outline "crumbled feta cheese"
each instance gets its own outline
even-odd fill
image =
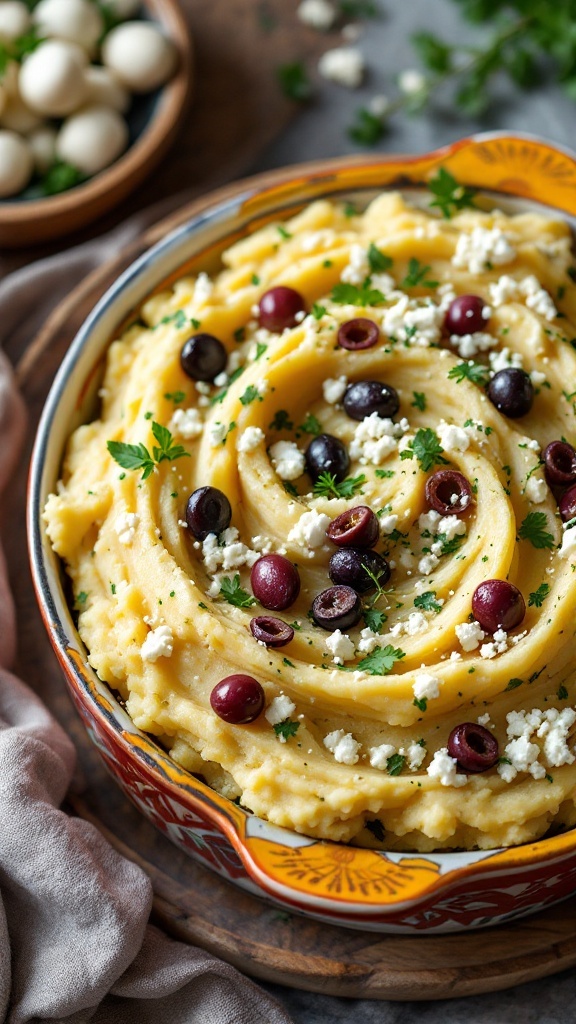
[[[174,436],[189,440],[196,438],[203,432],[203,419],[197,408],[182,409],[178,408],[174,412],[168,424],[168,428]]]
[[[337,404],[343,397],[348,385],[347,377],[343,375],[338,378],[328,378],[323,381],[323,396],[325,401],[329,404]]]
[[[436,568],[439,563],[439,558],[434,554],[430,553],[423,556],[418,563],[418,570],[422,575],[429,576],[432,571]]]
[[[265,717],[269,724],[273,726],[282,722],[289,718],[296,709],[296,704],[287,696],[283,694],[274,697],[265,712]]]
[[[526,306],[550,322],[555,319],[557,315],[557,310],[549,294],[542,286],[538,280],[534,275],[529,275],[521,281],[519,286],[521,294],[525,297],[526,302]]]
[[[325,639],[325,645],[333,656],[333,660],[335,664],[342,664],[346,661],[353,659],[355,654],[355,647],[353,642],[347,634],[343,634],[338,628]]]
[[[466,268],[473,274],[480,274],[487,269],[489,265],[497,266],[512,262],[516,257],[516,251],[512,245],[510,236],[497,227],[488,229],[477,226],[469,233],[463,233],[459,235],[455,253],[452,260],[453,265],[459,268]]]
[[[397,514],[388,514],[380,518],[380,526],[381,532],[385,535],[391,535],[396,528],[399,518]]]
[[[465,359],[469,359],[475,356],[480,352],[485,352],[492,349],[498,345],[498,339],[486,332],[474,332],[474,333],[462,335],[451,335],[450,340],[451,344],[455,347],[461,357]]]
[[[477,621],[470,622],[465,622],[455,626],[455,632],[464,652],[469,652],[477,649],[481,641],[485,638],[485,634]]]
[[[305,465],[305,459],[304,454],[300,451],[295,443],[290,441],[279,441],[270,447],[269,451],[272,462],[279,477],[284,480],[291,481],[297,479],[304,473]]]
[[[297,9],[297,15],[300,21],[313,28],[320,31],[328,31],[334,24],[336,17],[336,10],[333,5],[329,0],[302,0]]]
[[[370,264],[368,258],[368,251],[362,246],[358,244],[352,244],[350,250],[349,262],[343,270],[341,274],[341,281],[359,286],[362,285],[366,278],[370,276],[371,272]]]
[[[210,424],[208,428],[209,439],[211,447],[216,447],[222,444],[227,434],[227,426],[219,421]]]
[[[447,452],[465,452],[469,447],[470,443],[470,439],[469,435],[465,429],[458,427],[453,424],[449,424],[442,420],[438,425],[436,431],[442,448]]]
[[[531,476],[526,484],[525,493],[529,500],[534,503],[537,504],[541,503],[546,500],[548,493],[548,486],[545,479],[542,477]]]
[[[396,753],[396,748],[390,744],[383,743],[377,746],[372,747],[368,750],[370,765],[374,768],[386,771],[388,759]]]
[[[236,447],[238,452],[245,453],[255,450],[264,439],[265,435],[262,429],[256,426],[249,426],[238,436]]]
[[[427,81],[425,76],[420,70],[408,68],[402,71],[398,77],[398,86],[401,92],[407,95],[414,95],[422,92],[426,87]]]
[[[492,304],[497,307],[517,299],[519,294],[519,289],[517,280],[509,275],[501,275],[497,282],[491,282],[489,285],[489,293]]]
[[[457,536],[464,536],[467,530],[466,523],[455,515],[443,516],[442,521],[438,524],[437,533],[443,537],[447,541],[451,541]]]
[[[457,761],[448,754],[447,748],[442,748],[434,753],[433,759],[427,770],[428,775],[432,778],[438,780],[442,786],[448,786],[461,787],[467,783],[467,775],[457,773]]]
[[[366,627],[361,630],[359,643],[358,644],[358,651],[367,654],[371,653],[380,642],[381,638],[379,634],[375,632],[369,627]]]
[[[256,389],[259,395],[263,397],[267,394],[270,389],[270,384],[268,378],[262,378],[256,385]]]
[[[441,677],[425,672],[416,675],[413,687],[414,697],[419,700],[423,698],[428,699],[433,699],[438,698],[442,682]]]
[[[559,549],[560,556],[569,558],[572,560],[576,560],[576,526],[571,526],[567,530],[565,525],[561,545]]]
[[[511,351],[507,346],[497,352],[492,352],[488,355],[491,372],[496,373],[511,366],[520,369],[523,367],[523,358],[521,353]]]
[[[339,729],[332,732],[325,737],[323,741],[324,746],[333,753],[334,758],[337,762],[349,765],[353,765],[358,761],[359,757],[360,744],[353,737],[351,733],[346,734],[343,729]]]
[[[385,309],[382,314],[382,329],[387,336],[409,344],[413,347],[428,347],[433,344],[437,344],[440,338],[444,320],[444,311],[431,300],[426,300],[422,303],[418,300],[411,300],[407,294],[400,294],[398,301],[393,305]]]
[[[326,530],[331,521],[329,516],[314,509],[310,511],[303,513],[298,521],[291,529],[288,535],[288,543],[294,543],[302,547],[310,549],[320,548],[326,539]]]
[[[571,708],[567,708],[559,712],[555,709],[550,709],[546,714],[548,728],[545,735],[544,750],[545,759],[550,767],[559,767],[565,764],[571,764],[576,760],[567,743],[569,731],[576,721],[576,712]],[[539,736],[542,732],[542,726],[538,731]]]
[[[205,272],[200,272],[196,280],[194,288],[193,301],[195,305],[203,305],[208,301],[212,294],[214,286],[213,283],[209,277]]]
[[[482,645],[480,649],[480,654],[483,659],[491,659],[497,655],[505,652],[508,648],[508,634],[501,628],[495,631],[491,642]]]
[[[215,376],[213,380],[213,384],[217,387],[224,387],[228,382],[228,375],[226,371],[223,371],[216,376]]]
[[[440,522],[442,518],[440,514],[434,510],[429,510],[429,511],[420,515],[418,521],[419,528],[422,533],[427,531],[434,535],[438,532]]]
[[[419,743],[413,743],[408,746],[406,753],[408,760],[408,766],[410,770],[417,770],[421,765],[426,756],[427,752],[425,747]]]
[[[398,448],[398,441],[409,429],[408,421],[404,418],[397,424],[390,419],[380,417],[376,411],[369,416],[365,417],[358,425],[355,430],[354,437],[349,447],[349,451],[351,458],[359,460],[361,464],[379,465],[389,455]]]
[[[477,720],[478,724],[484,727],[489,727],[491,720],[490,713],[486,712],[478,717]]]
[[[213,575],[220,567],[225,571],[246,565],[252,566],[260,556],[258,552],[251,549],[238,540],[239,533],[236,527],[229,527],[218,536],[213,533],[208,534],[201,544],[202,555],[207,572]]]
[[[428,620],[420,611],[415,612],[411,612],[406,620],[396,623],[389,631],[393,637],[398,637],[402,635],[414,636],[426,631],[428,627]]]
[[[361,85],[365,71],[365,65],[364,58],[360,50],[355,47],[350,46],[346,47],[339,47],[325,52],[320,58],[318,65],[318,70],[321,76],[340,85],[350,88],[356,88]]]
[[[173,652],[173,635],[169,626],[165,625],[161,625],[149,632],[140,650],[141,657],[146,661],[151,663],[155,662],[161,657],[170,657]]]
[[[303,252],[311,252],[320,249],[329,247],[333,245],[335,237],[335,232],[331,229],[321,229],[321,230],[304,233],[301,240],[301,247]]]
[[[140,521],[140,517],[137,513],[123,512],[117,516],[114,524],[114,528],[121,543],[127,546],[131,546],[135,533]]]

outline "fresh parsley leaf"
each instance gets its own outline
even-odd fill
[[[372,608],[366,608],[363,612],[363,617],[366,627],[370,628],[373,632],[378,633],[380,632],[383,625],[387,620],[387,615],[382,611]]]
[[[442,452],[444,451],[436,434],[431,428],[419,428],[414,437],[400,454],[401,460],[410,459],[416,457],[423,472],[427,472],[436,465],[448,464],[448,460],[443,457]]]
[[[460,547],[464,538],[459,535],[448,540],[445,534],[437,533],[436,540],[440,542],[442,546],[441,550],[441,554],[444,555],[454,554]]]
[[[374,243],[370,243],[367,255],[369,267],[372,273],[376,273],[387,272],[393,265],[393,259],[381,251]]]
[[[262,342],[257,342],[256,352],[254,358],[254,362],[258,361],[265,352],[267,351],[268,345]]]
[[[277,230],[280,236],[284,240],[288,240],[293,237],[291,233],[282,225],[277,225]]]
[[[433,289],[438,287],[439,282],[435,280],[427,278],[426,276],[432,268],[428,265],[422,265],[418,259],[413,257],[409,260],[407,273],[402,283],[402,288],[421,287]]]
[[[312,413],[308,413],[304,421],[300,426],[299,429],[305,433],[316,436],[322,432],[322,426],[318,419]]]
[[[88,592],[81,591],[76,597],[74,602],[77,609],[82,607],[85,605],[88,598]]]
[[[377,841],[384,842],[385,838],[385,831],[382,822],[377,819],[364,822],[365,828],[372,834]]]
[[[423,63],[428,70],[441,74],[446,74],[451,70],[452,64],[452,47],[444,43],[431,33],[424,31],[412,34],[411,40]]]
[[[315,497],[322,496],[330,498],[352,497],[357,493],[363,493],[361,488],[366,479],[365,475],[361,474],[356,477],[349,477],[338,483],[334,474],[327,472],[320,474],[314,485],[313,493]]]
[[[282,409],[276,411],[273,421],[269,425],[269,429],[272,429],[276,431],[287,430],[292,430],[294,425],[292,420],[291,420],[287,411]]]
[[[384,116],[375,114],[367,108],[363,107],[357,109],[355,116],[355,121],[350,126],[348,130],[348,135],[351,140],[359,145],[370,147],[375,145],[382,139],[387,130]]]
[[[395,474],[395,470],[379,469],[375,469],[375,476],[380,479],[388,479],[392,478]]]
[[[233,334],[236,343],[240,344],[244,342],[246,337],[246,329],[243,325],[234,331]]]
[[[54,164],[43,176],[40,183],[40,187],[43,194],[47,196],[58,194],[72,188],[81,183],[85,179],[85,175],[72,165],[66,162],[61,161]]]
[[[182,445],[173,445],[173,437],[168,428],[154,421],[151,426],[153,436],[159,445],[153,447],[153,455],[155,460],[158,464],[164,460],[171,461],[181,457],[191,457]]]
[[[311,83],[306,69],[302,61],[294,61],[280,66],[277,70],[278,81],[283,92],[286,97],[296,102],[305,102],[311,99],[313,92]]]
[[[413,705],[417,707],[421,712],[425,712],[427,709],[427,697],[417,698],[415,697],[413,701]]]
[[[347,304],[364,307],[376,305],[385,301],[385,297],[381,291],[370,286],[370,279],[368,278],[361,287],[345,282],[340,282],[333,287],[330,298],[334,303],[341,304]]]
[[[430,203],[431,207],[438,207],[441,211],[444,218],[450,219],[456,211],[466,208],[475,207],[474,198],[477,190],[460,185],[450,172],[441,166],[437,175],[428,182],[428,187],[436,198]]]
[[[509,680],[504,692],[507,692],[517,688],[523,684],[523,680],[519,678],[513,678]]]
[[[299,496],[296,487],[289,481],[282,481],[285,491],[293,497],[297,498]]]
[[[273,726],[275,734],[280,737],[285,741],[296,734],[300,726],[300,722],[292,721],[289,717],[283,721]]]
[[[134,470],[143,469],[141,480],[145,480],[150,476],[154,469],[154,461],[147,448],[141,442],[137,445],[114,441],[107,441],[107,449],[112,457],[123,469],[130,470]]]
[[[164,393],[164,399],[171,402],[175,405],[182,403],[186,397],[185,392],[181,391],[172,392]]]
[[[227,394],[230,386],[242,375],[245,369],[245,366],[240,366],[229,376],[228,383],[220,392],[210,398],[210,404],[212,405],[220,403],[223,401]]]
[[[535,592],[531,592],[529,595],[528,606],[533,606],[539,608],[542,606],[543,602],[550,592],[550,586],[546,583],[542,583]]]
[[[260,394],[256,386],[252,385],[249,385],[244,392],[240,397],[240,402],[245,406],[251,403],[256,400],[263,401],[263,398]]]
[[[320,320],[327,312],[326,307],[322,305],[315,302],[312,307],[311,311],[313,316],[316,320]]]
[[[366,657],[358,663],[357,668],[372,675],[385,675],[391,672],[395,662],[405,657],[405,652],[389,644],[382,648],[378,646]]]
[[[545,512],[530,512],[523,521],[518,532],[519,539],[528,540],[537,549],[551,548],[555,546],[554,537],[546,528],[548,524],[547,518]]]
[[[240,586],[240,574],[235,574],[234,578],[224,577],[221,580],[220,596],[224,598],[230,604],[240,608],[248,608],[256,603],[255,598]]]
[[[436,600],[436,592],[432,591],[427,591],[417,596],[414,600],[414,606],[424,611],[431,611],[438,613],[441,611],[442,607]]]
[[[400,775],[404,768],[406,763],[406,756],[396,753],[387,759],[387,771],[389,775],[394,776]]]
[[[416,408],[421,411],[425,411],[427,403],[426,395],[424,393],[413,391],[413,401],[411,402],[411,406]]]
[[[557,691],[557,696],[559,700],[567,700],[569,695],[567,688],[562,684]]]
[[[483,386],[487,384],[490,376],[489,369],[482,365],[471,361],[459,364],[451,368],[448,374],[448,379],[454,379],[459,383],[465,379],[475,384]]]

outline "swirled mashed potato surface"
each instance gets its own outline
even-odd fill
[[[575,824],[576,527],[562,524],[542,467],[541,451],[552,439],[576,440],[576,298],[568,227],[542,215],[467,210],[446,221],[410,205],[399,194],[383,194],[360,215],[326,201],[316,202],[282,225],[268,225],[226,250],[220,272],[187,277],[144,303],[140,319],[109,347],[99,419],[77,429],[70,439],[60,482],[44,510],[48,533],[73,582],[80,631],[96,673],[121,694],[136,725],[158,737],[177,761],[256,814],[305,834],[373,846],[376,835],[388,849],[488,848],[527,842],[555,826]],[[313,598],[329,585],[326,524],[343,510],[366,503],[378,514],[381,531],[377,549],[390,559],[391,577],[384,592],[366,595],[364,619],[347,633],[320,629],[308,616]],[[282,617],[296,629],[289,646],[269,650],[252,637],[248,621],[262,610],[250,601],[250,566],[265,552],[284,552],[298,567],[302,583],[299,599]],[[319,429],[343,439],[351,455],[349,495],[315,494],[301,454]],[[509,579],[522,591],[528,609],[516,630],[486,635],[471,614],[472,592],[487,579]],[[228,725],[211,710],[210,692],[221,678],[239,671],[253,675],[264,687],[267,710],[250,725]],[[184,522],[187,497],[208,483],[224,491],[233,507],[232,524],[222,536],[195,542]],[[479,722],[497,738],[501,760],[489,771],[467,775],[447,752],[448,734],[462,722]],[[510,364],[530,371],[536,394],[531,411],[520,419],[506,419],[485,396],[488,375]],[[341,407],[347,382],[378,379],[397,389],[401,408],[393,424],[376,416],[357,423]],[[180,369],[182,343],[199,329],[219,337],[229,353],[227,372],[211,384],[194,383]],[[473,489],[473,503],[464,515],[437,517],[424,500],[426,479],[445,464],[465,474]],[[295,327],[274,334],[258,326],[257,303],[267,289],[280,283],[299,290],[309,311]],[[186,454],[157,461],[149,475],[120,467],[107,452],[108,440],[154,448],[153,424],[166,427]],[[483,331],[449,339],[444,326],[446,308],[459,293],[484,297],[486,322]],[[379,344],[362,352],[337,346],[338,326],[361,315],[380,326]]]

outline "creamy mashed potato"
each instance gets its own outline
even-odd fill
[[[121,694],[136,725],[157,737],[179,763],[258,815],[311,836],[407,850],[491,847],[526,842],[575,821],[576,527],[562,522],[542,465],[542,450],[553,440],[576,441],[576,299],[569,231],[564,223],[531,213],[514,216],[468,209],[447,220],[408,204],[399,194],[384,194],[360,214],[321,200],[280,226],[272,223],[227,249],[216,276],[186,277],[142,305],[141,316],[109,349],[99,419],[76,430],[70,440],[57,493],[49,497],[45,512],[48,534],[72,581],[81,635],[96,673]],[[336,549],[325,536],[327,522],[358,504],[371,506],[381,524],[376,549],[391,561],[387,586],[363,595],[364,618],[350,630],[326,631],[308,617],[314,597],[329,586],[328,561]],[[267,551],[285,554],[298,568],[302,586],[296,603],[278,616],[294,627],[293,641],[277,650],[256,642],[248,623],[266,610],[251,601],[250,568]],[[527,613],[517,628],[492,635],[475,623],[470,604],[477,585],[490,579],[510,580],[524,595]],[[342,439],[350,454],[348,497],[316,492],[301,455],[319,430]],[[267,709],[249,725],[228,725],[211,710],[210,693],[219,680],[237,671],[251,674],[264,688]],[[185,522],[187,498],[205,484],[221,489],[232,503],[232,524],[225,533],[196,542]],[[356,422],[341,407],[345,387],[358,380],[380,380],[396,389],[401,405],[393,424],[377,416]],[[448,752],[448,738],[456,725],[478,722],[497,739],[500,759],[488,770],[470,775]],[[499,412],[485,394],[490,375],[511,364],[531,373],[535,401],[527,414],[514,420]],[[212,383],[194,382],[181,370],[180,353],[185,341],[200,330],[218,337],[229,353],[227,371]],[[469,480],[473,499],[464,515],[432,515],[425,496],[426,480],[440,468],[456,469]],[[307,312],[294,327],[275,334],[258,325],[258,302],[266,290],[281,283],[300,292]],[[446,311],[456,295],[478,295],[486,301],[483,330],[451,338],[445,326]],[[336,344],[340,325],[363,316],[379,326],[378,344],[352,352]],[[151,465],[123,469],[106,450],[108,441],[145,446]],[[181,453],[158,461],[153,424],[168,428]]]

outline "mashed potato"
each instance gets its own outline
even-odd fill
[[[178,762],[259,816],[307,835],[406,850],[495,847],[531,841],[555,826],[575,824],[576,527],[562,522],[542,465],[542,451],[552,440],[576,441],[576,300],[568,226],[535,213],[512,216],[469,208],[446,220],[410,205],[399,194],[384,194],[361,213],[320,200],[280,226],[271,224],[229,247],[216,276],[185,277],[144,304],[140,319],[109,347],[100,419],[81,427],[71,436],[57,493],[48,498],[45,516],[49,537],[72,579],[80,631],[96,673],[122,695],[136,726],[156,736]],[[349,630],[325,630],[309,618],[313,598],[331,585],[327,565],[336,548],[325,536],[327,523],[360,503],[375,510],[381,531],[375,548],[390,561],[390,580],[363,595],[363,619]],[[253,601],[249,569],[263,553],[283,553],[298,569],[302,586],[296,602],[279,616],[295,630],[292,641],[278,650],[256,642],[249,621],[266,610]],[[266,710],[250,724],[230,725],[213,712],[209,696],[218,681],[235,672],[249,673],[264,687]],[[485,580],[509,580],[524,596],[527,612],[516,628],[489,632],[473,619],[472,594]],[[351,458],[345,486],[315,485],[305,471],[304,452],[319,431],[341,439]],[[224,492],[233,510],[229,529],[196,541],[185,521],[189,494],[208,484]],[[470,774],[448,750],[449,734],[461,723],[478,723],[497,739],[499,758],[489,770]],[[498,411],[485,392],[492,374],[511,365],[530,373],[535,400],[529,413],[514,419]],[[210,383],[191,380],[180,368],[183,342],[200,331],[216,336],[229,352],[227,370]],[[401,405],[393,422],[376,414],[358,422],[341,406],[347,385],[360,380],[379,380],[396,389]],[[307,310],[293,327],[277,333],[259,326],[257,305],[264,292],[280,283],[299,291]],[[426,501],[426,481],[446,467],[464,474],[472,492],[469,508],[439,517]],[[486,301],[482,330],[450,337],[444,322],[454,296],[472,294]],[[339,326],[357,317],[369,318],[380,329],[377,345],[352,352],[337,344]],[[106,448],[109,441],[132,445],[134,468],[119,465]]]

